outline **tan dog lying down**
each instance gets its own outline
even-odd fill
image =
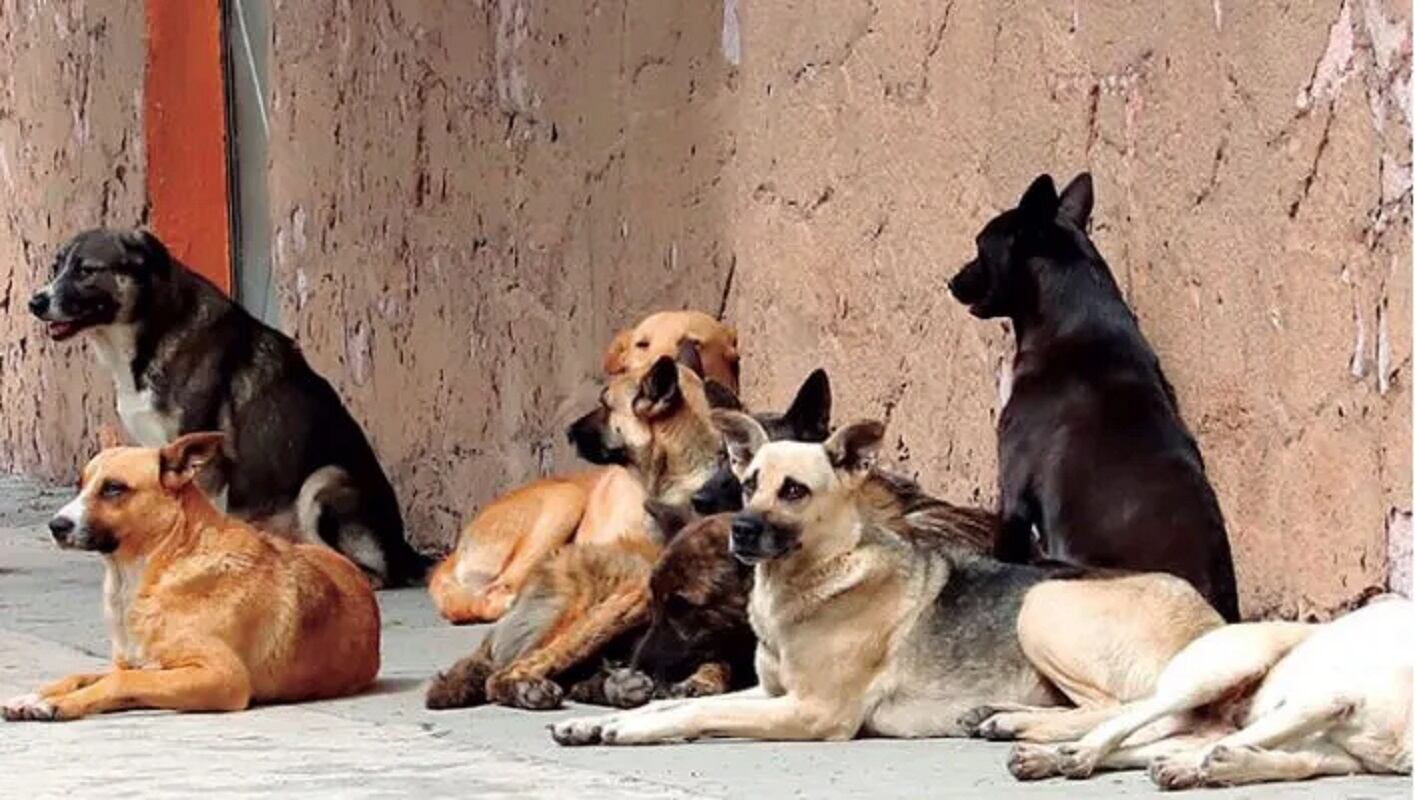
[[[1125,707],[1119,715],[1089,732],[1078,743],[1057,748],[1024,744],[1015,749],[1008,767],[1018,779],[1030,780],[1058,775],[1083,779],[1097,770],[1149,768],[1151,778],[1163,789],[1235,785],[1367,772],[1411,774],[1410,734],[1415,606],[1404,598],[1381,600],[1324,625],[1267,621],[1231,625],[1205,635],[1180,652],[1164,670],[1153,695]]]
[[[957,736],[982,728],[992,735],[1036,739],[1070,738],[1112,715],[1116,704],[1147,695],[1167,661],[1197,636],[1220,625],[1220,617],[1187,582],[1165,574],[1119,575],[1001,563],[957,547],[908,517],[871,514],[861,498],[885,429],[877,422],[858,423],[837,430],[825,443],[771,442],[757,421],[737,412],[713,412],[727,443],[731,463],[743,487],[745,510],[734,517],[729,541],[732,554],[756,566],[748,613],[759,642],[756,654],[759,688],[715,697],[657,702],[635,711],[556,723],[551,732],[560,744],[634,744],[724,736],[772,740],[842,740],[864,733],[889,737]]]
[[[371,685],[379,669],[380,614],[369,582],[353,563],[325,545],[295,544],[258,531],[219,512],[192,481],[200,468],[220,452],[221,433],[185,435],[162,449],[122,448],[103,450],[83,471],[80,493],[49,524],[60,547],[101,553],[106,563],[104,598],[112,642],[112,672],[74,675],[6,703],[2,712],[7,720],[67,720],[110,711],[145,708],[187,711],[228,711],[244,709],[254,702],[281,702],[345,696]]]
[[[442,617],[455,624],[490,622],[500,619],[537,567],[569,540],[607,542],[622,538],[644,525],[642,488],[620,467],[605,467],[533,481],[486,504],[464,529],[453,552],[431,574],[428,590]],[[693,310],[654,313],[631,330],[619,332],[605,354],[604,371],[611,377],[640,374],[661,357],[678,355],[685,345],[696,351],[703,377],[736,392],[738,384],[738,355],[735,329],[706,314]]]

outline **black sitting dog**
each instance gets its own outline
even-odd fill
[[[1015,207],[993,218],[976,238],[978,255],[950,280],[950,290],[977,318],[1010,318],[1016,337],[1012,390],[998,422],[1001,524],[996,556],[1016,562],[1043,558],[1099,567],[1169,572],[1189,580],[1228,621],[1239,617],[1236,587],[1225,523],[1196,442],[1181,417],[1175,395],[1108,267],[1085,232],[1093,203],[1091,176],[1082,173],[1058,196],[1050,175],[1039,176]]]

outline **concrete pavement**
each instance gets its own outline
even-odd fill
[[[840,744],[705,743],[645,748],[559,748],[550,739],[543,726],[572,712],[534,713],[495,708],[433,713],[421,708],[421,686],[433,671],[471,650],[482,630],[448,627],[439,621],[421,590],[382,592],[384,667],[377,689],[357,698],[220,715],[130,712],[59,724],[0,724],[0,797],[81,798],[251,797],[277,793],[284,798],[326,797],[723,798],[1111,797],[1155,794],[1141,775],[1106,776],[1084,783],[1016,784],[1003,768],[1008,746],[966,741],[862,741]],[[28,691],[65,673],[102,667],[108,651],[100,598],[102,569],[97,556],[57,551],[42,525],[69,494],[0,476],[0,698]],[[1201,794],[1205,798],[1409,798],[1410,780],[1361,777]]]

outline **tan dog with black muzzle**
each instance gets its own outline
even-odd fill
[[[218,511],[192,480],[219,453],[223,435],[194,432],[160,449],[116,448],[104,450],[85,467],[79,493],[48,525],[61,548],[99,552],[106,562],[104,601],[112,644],[113,670],[103,673],[73,675],[6,703],[2,713],[7,720],[68,720],[111,711],[148,708],[188,711],[235,711],[259,702],[286,702],[338,697],[355,693],[373,684],[379,669],[380,616],[370,583],[352,562],[324,544],[297,544],[263,533]]]
[[[756,658],[760,687],[719,697],[662,701],[635,711],[555,723],[552,736],[562,744],[636,744],[715,737],[779,740],[844,740],[864,733],[888,737],[960,736],[981,727],[995,735],[1034,739],[1066,738],[1113,713],[1117,703],[1144,696],[1169,658],[1198,635],[1221,624],[1218,614],[1183,580],[1164,574],[1101,575],[1075,569],[1006,564],[972,553],[912,522],[908,515],[881,517],[864,505],[884,427],[875,421],[842,427],[823,444],[768,442],[762,428],[745,414],[714,412],[744,490],[745,510],[734,518],[730,545],[735,556],[756,565],[749,617],[759,640]]]

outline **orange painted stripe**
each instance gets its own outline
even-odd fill
[[[152,227],[176,257],[229,293],[232,285],[229,208],[227,130],[222,51],[220,0],[146,0],[147,58],[144,86],[144,123],[147,163],[147,185]]]

